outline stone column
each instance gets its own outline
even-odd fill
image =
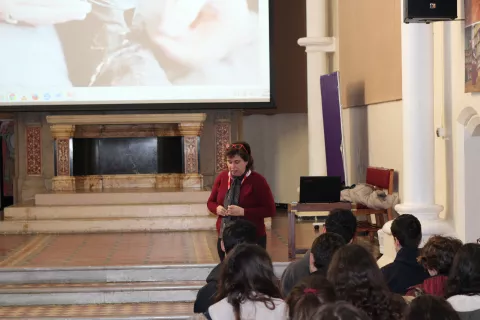
[[[182,185],[184,188],[188,187],[203,188],[203,178],[200,173],[199,160],[199,147],[200,137],[203,127],[203,123],[199,122],[194,122],[192,123],[179,123],[178,126],[179,131],[183,138],[184,166],[184,173]]]
[[[307,57],[307,82],[308,104],[308,138],[309,168],[309,175],[327,175],[325,144],[321,96],[320,85],[320,76],[324,75],[328,73],[327,57],[327,52],[335,52],[335,46],[334,39],[326,37],[327,33],[327,13],[326,0],[306,0],[307,4],[307,8],[306,12],[307,18],[307,37],[298,40],[298,45],[306,47]]]
[[[443,210],[442,206],[435,204],[435,187],[434,170],[435,166],[434,149],[435,130],[434,125],[434,84],[433,61],[434,56],[433,45],[433,28],[431,24],[402,24],[402,81],[403,103],[403,182],[403,196],[402,203],[394,207],[399,214],[411,214],[416,216],[422,223],[423,241],[427,240],[433,234],[449,234],[453,231],[447,222],[439,218],[439,213]],[[396,255],[390,221],[385,224],[382,230],[385,234],[383,243],[384,255],[378,262],[381,266],[393,261]]]
[[[67,125],[55,124],[50,127],[52,135],[54,139],[54,145],[55,176],[52,181],[52,189],[55,191],[71,191],[75,190],[75,179],[72,175],[72,163],[73,159],[72,157],[71,140],[74,134],[75,129],[75,125]]]

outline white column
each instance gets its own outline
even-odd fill
[[[298,44],[306,47],[307,57],[307,81],[308,103],[308,141],[309,163],[309,175],[327,175],[326,158],[322,106],[320,87],[320,76],[324,75],[328,73],[327,57],[327,52],[335,52],[335,43],[333,38],[326,37],[327,31],[327,17],[326,0],[306,0],[307,30],[307,37],[298,40]]]
[[[402,23],[402,75],[403,113],[403,177],[401,182],[404,188],[402,203],[394,207],[399,214],[413,214],[421,221],[424,240],[434,234],[450,234],[452,230],[448,224],[439,218],[439,213],[443,210],[442,206],[435,204],[435,178],[434,171],[435,167],[434,148],[435,131],[434,124],[434,78],[433,61],[434,57],[433,42],[433,28],[431,24],[419,24],[415,23],[407,24]],[[396,253],[390,229],[391,221],[384,225],[383,230],[386,234],[384,244],[384,256],[378,264],[385,264],[394,259]]]

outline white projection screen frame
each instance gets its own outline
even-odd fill
[[[214,108],[273,108],[272,90],[271,31],[272,0],[13,0],[0,2],[0,110],[23,111],[46,110],[105,109],[163,109]]]

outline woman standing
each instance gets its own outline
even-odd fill
[[[253,158],[251,155],[251,149],[248,143],[244,142],[237,142],[230,145],[225,152],[227,162],[228,170],[221,172],[217,177],[213,185],[211,194],[208,200],[207,206],[210,212],[218,216],[216,226],[219,237],[217,244],[217,248],[220,259],[223,261],[225,255],[221,248],[221,240],[222,232],[226,223],[236,219],[246,219],[253,223],[257,229],[258,244],[262,247],[266,249],[266,233],[265,229],[264,218],[274,216],[276,210],[274,200],[269,186],[264,177],[253,170]]]

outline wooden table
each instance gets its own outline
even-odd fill
[[[298,203],[294,202],[288,205],[288,224],[289,228],[288,237],[288,256],[290,260],[294,260],[297,254],[302,254],[306,253],[309,249],[301,248],[296,248],[295,243],[295,227],[296,215],[313,216],[325,216],[325,212],[329,212],[335,209],[341,209],[352,210],[352,204],[348,202],[326,203]]]

